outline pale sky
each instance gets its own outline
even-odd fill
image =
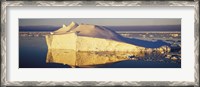
[[[79,24],[81,23],[88,24],[92,24],[106,26],[136,26],[153,25],[181,25],[181,19],[179,18],[42,18],[38,19],[34,18],[35,19],[19,19],[19,26],[38,26],[43,25],[58,26],[62,26],[64,24],[68,25],[69,23],[73,21]]]

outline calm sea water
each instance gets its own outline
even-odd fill
[[[20,36],[19,39],[19,68],[71,68],[72,66],[61,64],[63,63],[52,63],[54,62],[47,63],[47,57],[48,51],[46,43],[45,38],[44,36],[36,37],[24,37]],[[175,61],[168,59],[161,55],[162,56],[148,55],[150,56],[145,56],[146,60],[126,60],[118,62],[101,65],[95,67],[102,68],[181,68],[181,62],[179,61]],[[160,59],[160,61],[154,61],[152,60],[148,61],[148,58],[154,59]],[[62,58],[68,58],[68,59],[72,56],[65,56]],[[88,57],[90,57],[89,55]]]

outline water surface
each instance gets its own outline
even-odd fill
[[[47,49],[46,41],[44,36],[35,37],[31,36],[20,36],[19,39],[19,68],[72,68],[70,67],[83,68],[87,67],[94,68],[144,68],[181,68],[181,60],[173,60],[165,57],[170,54],[161,54],[154,52],[156,53],[146,54],[142,54],[139,56],[131,59],[127,57],[132,54],[131,53],[125,52],[83,52],[63,51],[51,51]],[[72,60],[77,62],[72,62]]]

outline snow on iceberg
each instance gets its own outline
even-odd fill
[[[169,44],[168,44],[164,42],[154,42],[136,39],[132,39],[126,38],[117,33],[116,32],[102,26],[93,25],[89,24],[80,24],[80,25],[74,22],[72,22],[67,26],[63,25],[63,27],[55,31],[48,35],[46,35],[46,40],[48,48],[49,49],[62,49],[78,51],[131,51],[137,53],[146,51],[150,51],[157,50],[161,52],[169,52],[170,50]]]

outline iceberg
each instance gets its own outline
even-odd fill
[[[49,49],[54,49],[80,51],[121,51],[134,52],[135,54],[143,52],[151,52],[155,50],[157,50],[162,53],[169,52],[170,52],[170,47],[165,43],[161,43],[157,44],[157,42],[144,41],[142,40],[132,39],[126,38],[122,36],[114,31],[105,27],[96,25],[88,24],[78,24],[74,22],[71,22],[68,26],[64,25],[59,29],[55,31],[50,33],[50,34],[45,36],[48,48]],[[152,46],[152,44],[154,44],[157,46]]]

